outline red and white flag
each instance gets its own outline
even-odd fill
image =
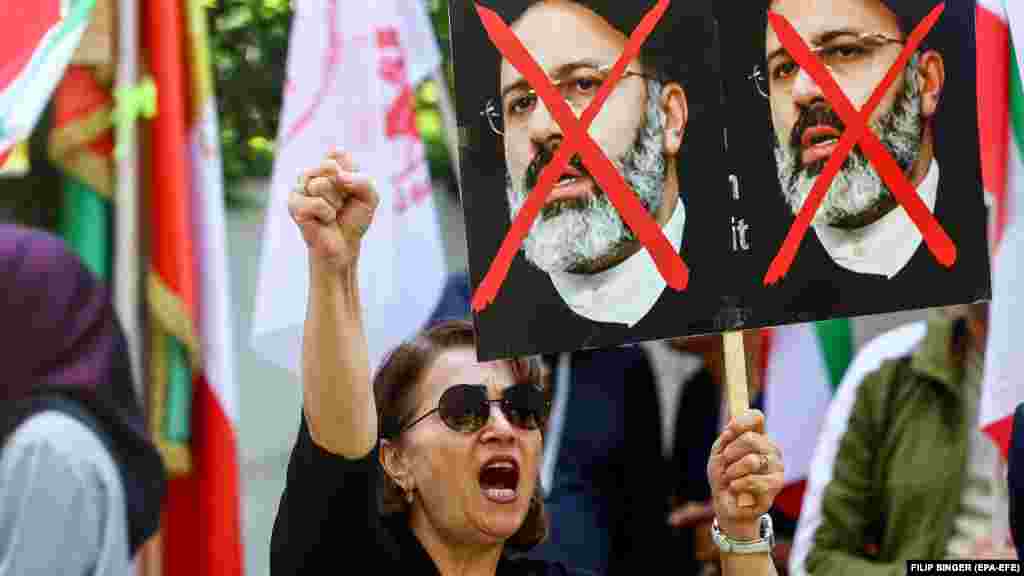
[[[849,319],[825,321],[781,326],[770,329],[770,336],[765,339],[764,404],[766,419],[766,433],[777,442],[783,454],[785,471],[784,488],[776,499],[776,507],[792,519],[799,516],[815,447],[821,432],[825,426],[828,407],[851,361],[853,354],[853,331]]]
[[[441,57],[422,1],[377,0],[372,8],[341,0],[311,0],[296,3],[289,49],[286,84],[264,235],[251,337],[252,348],[271,361],[298,374],[308,283],[306,247],[286,208],[287,196],[303,171],[315,167],[333,148],[351,152],[361,169],[373,177],[382,202],[363,243],[359,277],[371,366],[374,370],[388,350],[416,332],[426,322],[441,293],[446,275],[444,252],[424,146],[417,129],[414,107],[416,86],[441,65]]]
[[[239,576],[244,575],[238,433],[239,414],[230,298],[231,286],[227,256],[226,221],[218,129],[206,14],[203,0],[160,0],[146,3],[145,35],[148,39],[160,105],[154,123],[154,171],[151,175],[154,204],[150,225],[154,232],[153,269],[149,284],[151,308],[167,308],[153,315],[152,325],[162,328],[148,360],[160,378],[149,396],[163,396],[162,410],[150,413],[150,421],[175,423],[161,426],[156,440],[163,449],[170,473],[161,529],[159,571],[147,563],[148,573],[208,576]],[[178,344],[190,354],[178,354]],[[184,394],[177,374],[185,380]],[[168,338],[175,338],[174,346],[167,346]]]
[[[1024,3],[1017,0],[979,0],[977,11],[979,120],[984,188],[991,202],[990,212],[993,216],[991,225],[993,293],[989,314],[989,328],[980,406],[979,425],[997,442],[1005,458],[1008,452],[1014,410],[1024,399],[1024,358],[1011,339],[1024,320],[1024,305],[1020,300],[1019,280],[1024,277],[1024,168],[1021,152],[1024,148],[1024,96],[1021,77],[1024,37]]]
[[[5,23],[4,34],[0,34],[0,164],[3,164],[15,145],[28,139],[33,131],[82,38],[96,3],[96,0],[0,0],[0,15]]]

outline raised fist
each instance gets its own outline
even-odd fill
[[[379,199],[371,178],[358,170],[350,154],[343,152],[331,152],[319,166],[304,173],[289,196],[288,207],[291,217],[299,227],[309,250],[310,257],[319,259],[338,273],[354,267],[358,257],[362,238],[371,225]]]

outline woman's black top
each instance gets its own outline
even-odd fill
[[[300,430],[288,465],[286,486],[281,499],[273,530],[270,555],[271,573],[275,575],[326,574],[342,572],[351,567],[360,566],[359,572],[381,574],[432,575],[441,573],[408,526],[405,515],[383,517],[380,513],[378,444],[363,458],[352,460],[327,452],[313,442],[304,420],[300,417]],[[496,576],[574,576],[563,564],[509,557],[506,553],[499,562]]]

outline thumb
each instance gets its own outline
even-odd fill
[[[337,219],[342,233],[346,240],[352,243],[358,243],[366,233],[369,228],[380,200],[376,190],[376,186],[373,178],[367,174],[347,171],[343,169],[337,174],[336,181],[345,191],[344,205],[339,212]]]
[[[668,525],[675,527],[683,527],[689,516],[688,511],[683,508],[677,508],[671,512],[668,518]]]
[[[706,503],[696,503],[690,502],[683,506],[677,508],[670,513],[668,520],[669,525],[676,527],[686,527],[691,526],[703,521],[710,521],[714,516],[714,512],[712,506]]]
[[[337,220],[341,233],[346,240],[354,244],[358,244],[362,239],[368,230],[372,222],[374,214],[374,209],[364,203],[356,201],[350,201],[346,205],[338,214]]]

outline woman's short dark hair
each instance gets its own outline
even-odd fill
[[[373,385],[380,430],[384,438],[395,438],[404,423],[408,422],[415,407],[416,391],[426,371],[444,351],[462,347],[475,347],[475,337],[472,323],[464,320],[447,320],[430,327],[392,351],[385,360],[375,376]],[[511,551],[525,552],[545,539],[547,534],[548,524],[542,500],[539,495],[539,481],[527,515],[519,530],[505,543]],[[409,507],[402,490],[382,469],[381,511],[383,515],[406,514]],[[539,361],[534,357],[509,360],[515,379],[520,382],[527,382],[540,388],[544,386]]]

